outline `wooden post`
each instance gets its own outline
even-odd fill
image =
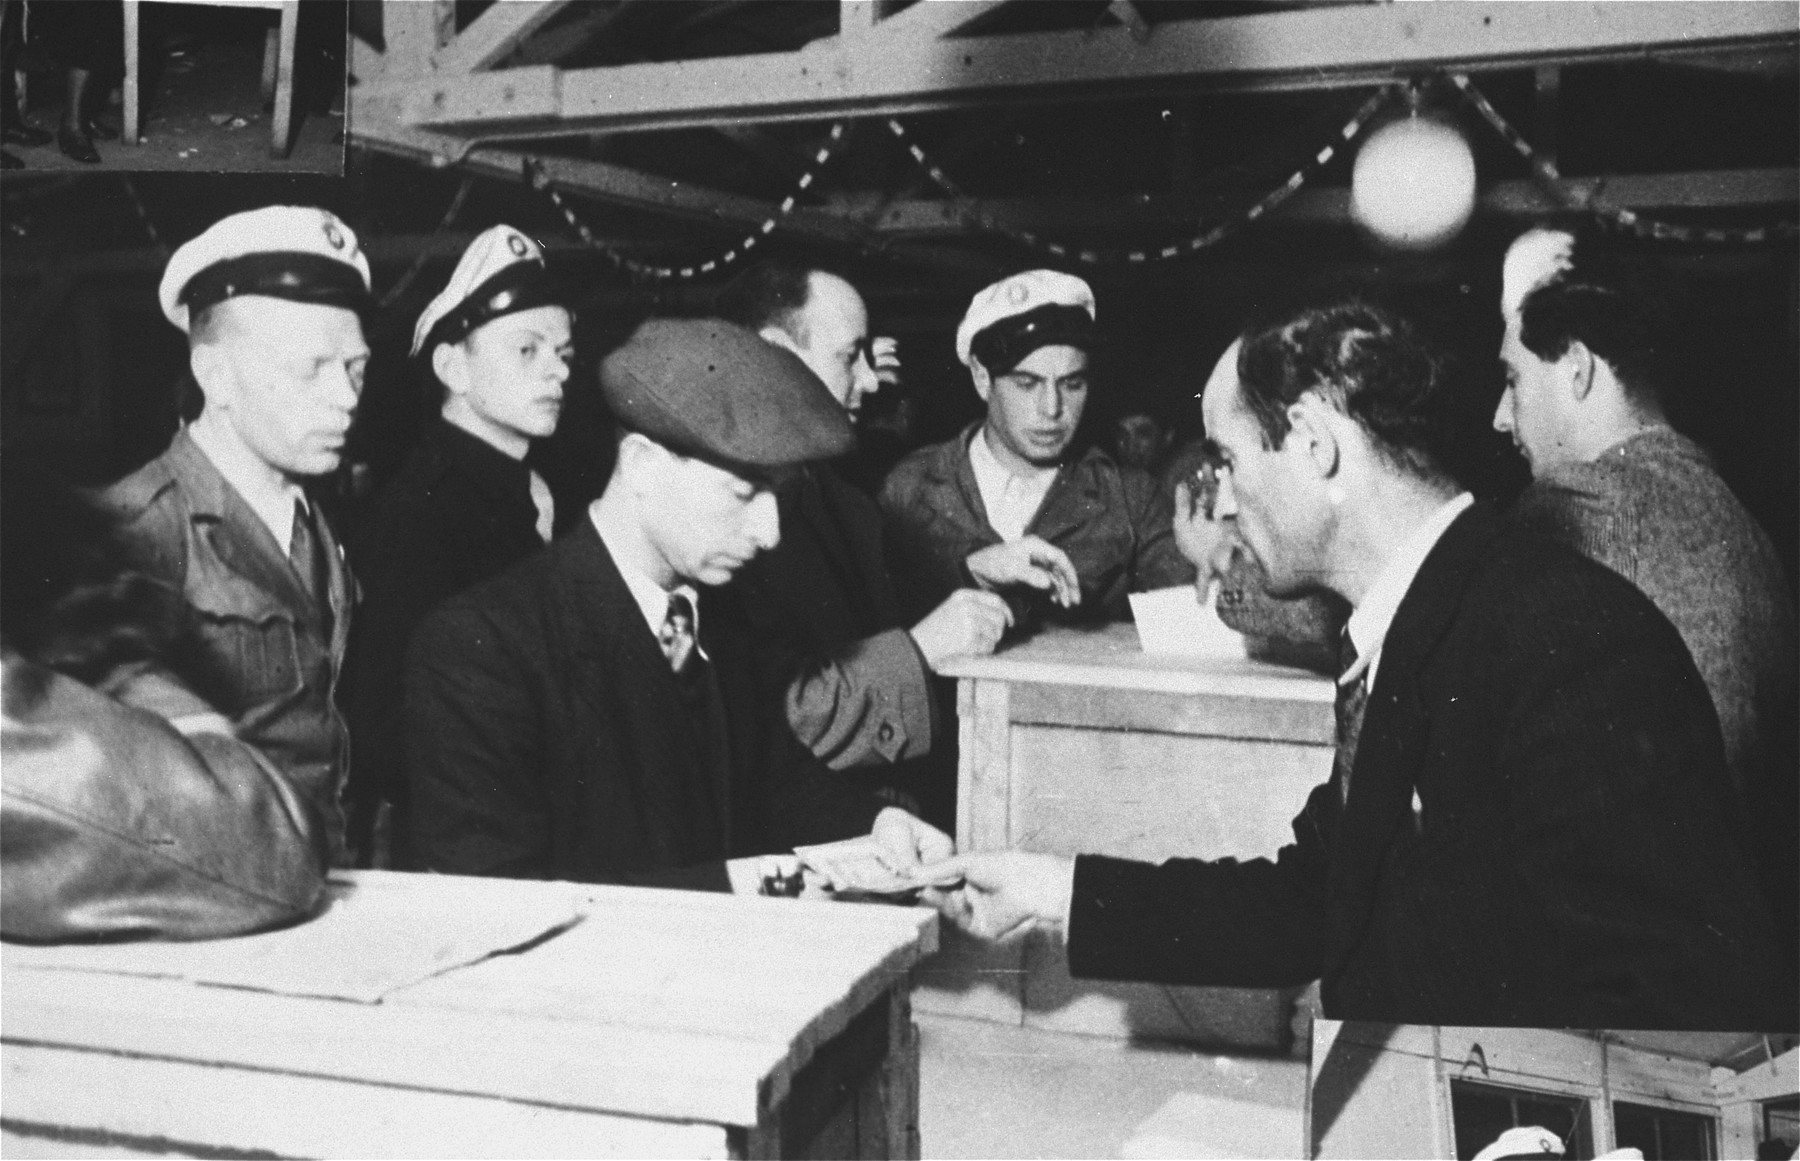
[[[294,76],[299,0],[284,0],[279,11],[279,41],[272,121],[271,157],[277,158],[287,157],[291,147],[292,116],[294,99]]]
[[[123,95],[123,140],[127,145],[139,144],[141,108],[139,86],[140,80],[139,31],[139,0],[124,0],[123,9],[124,90]]]

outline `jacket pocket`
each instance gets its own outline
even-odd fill
[[[286,617],[271,617],[259,622],[233,617],[204,617],[198,631],[200,666],[205,676],[203,695],[220,711],[235,718],[256,707],[297,694],[304,685],[295,623]]]

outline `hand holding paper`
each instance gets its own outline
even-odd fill
[[[917,885],[928,888],[923,897],[960,928],[985,939],[1001,940],[1036,923],[1065,924],[1072,890],[1074,861],[1065,857],[1016,851],[959,855],[918,869],[913,876]]]

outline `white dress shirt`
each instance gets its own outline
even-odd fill
[[[653,636],[659,639],[667,621],[671,595],[678,593],[686,596],[693,611],[693,628],[696,652],[703,660],[708,657],[699,645],[700,611],[697,591],[690,585],[679,585],[672,589],[665,589],[650,578],[631,566],[599,519],[596,511],[590,507],[590,519],[642,614]]]
[[[549,544],[553,538],[554,518],[554,502],[552,493],[547,483],[537,471],[531,470],[529,474],[529,490],[537,515],[535,527],[537,534],[544,543]]]
[[[253,458],[253,454],[236,441],[218,438],[204,423],[188,427],[189,436],[267,528],[284,555],[291,552],[295,502],[310,509],[303,490],[292,481],[277,475],[272,478],[271,469]]]
[[[999,462],[988,445],[985,427],[975,433],[970,445],[970,463],[989,523],[1005,542],[1020,539],[1040,507],[1057,474],[1057,467],[1033,468],[1025,475],[1017,475]]]
[[[1350,617],[1347,628],[1358,655],[1357,661],[1339,680],[1342,685],[1356,680],[1366,667],[1368,678],[1368,689],[1373,690],[1376,670],[1383,642],[1396,612],[1426,558],[1453,521],[1473,503],[1473,495],[1464,491],[1445,503],[1404,539],[1379,572]]]

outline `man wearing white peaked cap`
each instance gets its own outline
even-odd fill
[[[351,812],[351,829],[374,860],[397,866],[410,866],[399,722],[400,679],[406,644],[422,615],[440,602],[532,555],[550,539],[554,511],[550,489],[525,460],[532,441],[552,436],[558,424],[572,351],[571,318],[560,283],[548,269],[539,243],[509,224],[483,230],[465,250],[444,289],[425,307],[414,328],[412,355],[430,369],[442,391],[441,409],[393,479],[383,489],[351,548],[365,596],[350,660],[348,707],[357,757]]]
[[[331,526],[303,489],[306,481],[336,470],[360,394],[368,355],[361,320],[369,306],[370,270],[352,229],[330,212],[315,207],[272,206],[228,216],[175,251],[158,290],[163,314],[189,337],[191,372],[205,403],[201,415],[176,434],[167,451],[105,491],[104,499],[120,519],[121,536],[137,567],[182,591],[195,612],[196,667],[209,678],[198,692],[232,720],[239,737],[259,747],[322,813],[335,859],[344,860],[341,792],[347,773],[347,732],[333,698],[348,638],[354,586]]]

